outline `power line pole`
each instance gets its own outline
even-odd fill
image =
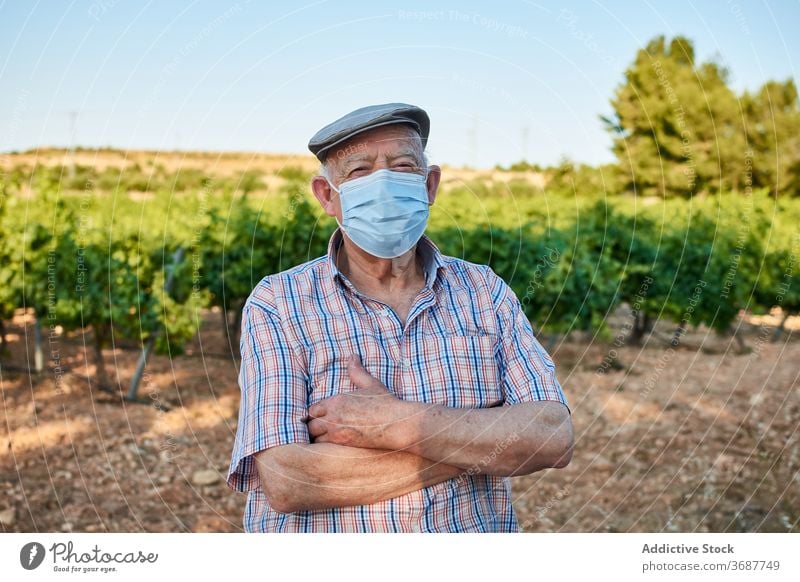
[[[527,163],[529,156],[528,148],[529,134],[529,127],[524,125],[521,129],[521,137],[523,158]]]
[[[70,166],[69,169],[69,174],[70,178],[74,178],[76,172],[75,167],[75,144],[76,130],[78,115],[78,111],[68,111],[68,113],[70,120],[70,134],[68,152],[68,157]]]
[[[478,147],[477,144],[478,122],[477,115],[472,115],[472,127],[467,131],[471,163],[473,168],[477,168],[477,151]]]

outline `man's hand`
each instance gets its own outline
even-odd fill
[[[532,401],[509,406],[479,409],[451,408],[436,404],[406,401],[396,398],[380,381],[369,374],[354,355],[348,362],[350,378],[357,389],[321,401],[310,407],[307,419],[309,432],[315,443],[329,443],[353,447],[409,452],[420,457],[464,469],[476,469],[483,473],[506,476],[528,474],[545,468],[566,466],[572,457],[573,431],[568,408],[558,401]]]
[[[413,403],[402,401],[392,394],[378,379],[374,377],[361,365],[358,356],[351,356],[348,361],[348,369],[351,381],[356,386],[356,390],[339,394],[316,403],[310,407],[307,419],[309,433],[316,443],[331,443],[353,447],[370,448],[388,448],[390,430],[398,423],[412,414]]]

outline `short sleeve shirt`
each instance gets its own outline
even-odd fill
[[[252,455],[269,447],[311,442],[303,418],[312,404],[351,388],[347,370],[347,357],[358,353],[365,368],[399,398],[460,408],[511,406],[525,402],[549,400],[568,405],[550,357],[537,340],[516,296],[507,284],[488,267],[443,255],[426,235],[416,245],[426,273],[426,285],[413,303],[404,326],[390,307],[359,292],[336,267],[335,256],[343,234],[338,229],[332,234],[327,255],[264,279],[254,288],[243,309],[239,382],[242,397],[228,480],[231,489],[248,492],[243,528],[249,532],[513,532],[519,529],[511,503],[509,479],[475,472],[375,504],[288,513],[273,511],[263,493]]]

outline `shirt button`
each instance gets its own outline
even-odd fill
[[[408,358],[404,358],[401,363],[403,367],[407,369],[410,368],[412,363],[410,359]]]

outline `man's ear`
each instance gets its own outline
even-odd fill
[[[317,175],[312,178],[311,184],[312,192],[327,214],[332,217],[336,217],[336,213],[334,201],[334,197],[339,195],[332,189],[328,179],[321,175]]]
[[[429,204],[431,205],[434,203],[438,190],[441,178],[441,168],[437,165],[431,165],[428,169],[428,174],[426,182]]]

